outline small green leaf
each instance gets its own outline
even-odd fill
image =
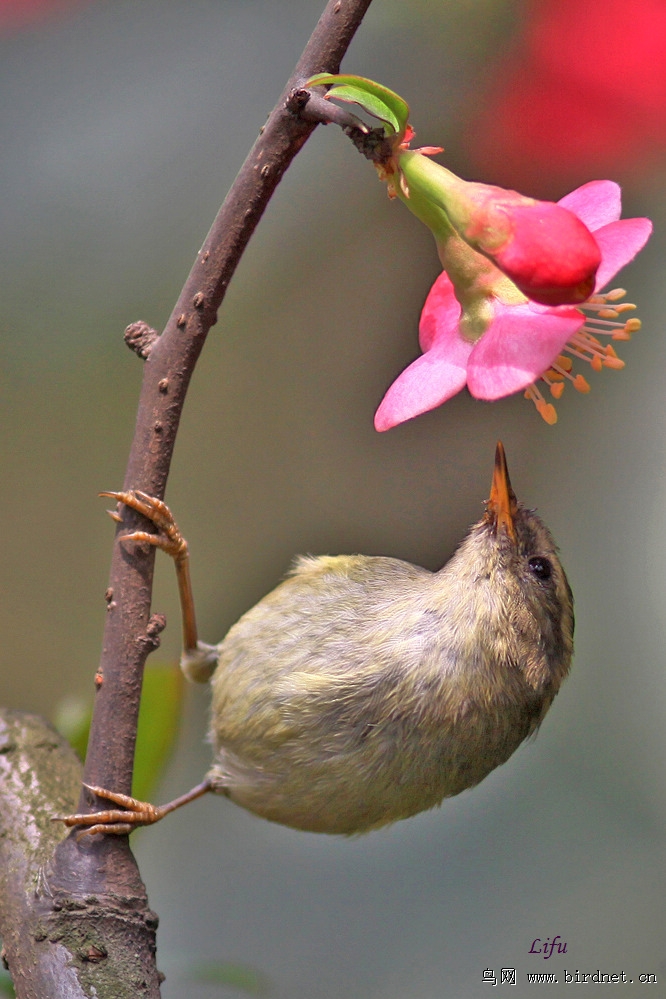
[[[53,723],[58,731],[65,737],[82,761],[85,759],[90,725],[92,714],[92,703],[87,697],[70,694],[61,698],[56,707],[53,718]]]
[[[0,969],[0,995],[11,997],[15,997],[15,991],[10,974],[4,969]]]
[[[260,996],[268,995],[270,990],[270,984],[265,975],[249,966],[224,962],[203,962],[192,966],[192,979],[197,982],[234,987],[251,995]]]
[[[356,104],[369,114],[379,119],[390,128],[392,134],[396,134],[399,130],[399,123],[389,106],[382,101],[356,87],[348,86],[332,87],[329,92],[330,96],[343,102]]]
[[[305,86],[316,86],[325,85],[331,87],[327,95],[343,101],[357,104],[369,114],[384,122],[390,128],[390,134],[403,135],[407,125],[409,113],[409,106],[399,95],[387,88],[371,80],[359,76],[327,74],[322,73],[311,77]]]
[[[179,666],[151,663],[145,668],[138,725],[133,784],[133,795],[140,800],[149,800],[172,751],[177,736],[183,697],[183,676]]]
[[[133,795],[141,800],[149,800],[167,762],[176,740],[182,705],[183,675],[178,666],[151,662],[145,667],[138,725],[133,782]],[[54,723],[56,727],[68,740],[83,761],[85,757],[93,705],[86,698],[71,696],[62,699],[56,708]]]

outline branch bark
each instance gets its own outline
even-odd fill
[[[82,766],[65,740],[37,716],[0,710],[0,785],[2,789],[0,816],[0,929],[3,940],[3,958],[11,969],[17,995],[26,997],[53,996],[84,996],[73,974],[67,967],[70,955],[59,942],[55,927],[59,917],[52,906],[44,876],[44,865],[52,855],[62,833],[49,819],[54,811],[69,810],[78,796]]]
[[[94,994],[103,999],[159,995],[159,978],[155,964],[156,917],[150,912],[144,887],[126,837],[98,836],[77,839],[73,832],[54,848],[62,830],[45,823],[36,848],[27,837],[8,833],[11,850],[0,855],[6,875],[0,909],[0,921],[19,997],[73,997]],[[136,423],[123,486],[163,498],[186,392],[193,370],[240,258],[282,176],[317,124],[300,116],[304,81],[317,72],[335,73],[372,0],[329,0],[327,5],[291,77],[234,182],[208,234],[162,334],[128,328],[128,342],[146,359]],[[146,525],[126,506],[115,538],[107,600],[107,616],[83,781],[130,794],[142,677],[146,658],[158,645],[164,620],[150,614],[155,549],[149,546],[124,548],[117,535]],[[44,790],[37,810],[42,817],[72,810],[72,774],[61,746],[40,771],[66,775],[64,801],[61,789]],[[36,800],[24,794],[17,824],[28,830]],[[41,887],[35,895],[26,886],[50,853],[52,857],[39,874]],[[4,784],[0,792],[0,815],[15,800]],[[98,806],[82,789],[77,810],[82,812]],[[9,770],[19,773],[29,757],[18,755]]]

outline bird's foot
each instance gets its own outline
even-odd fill
[[[86,788],[98,797],[120,806],[121,808],[88,813],[54,816],[51,821],[61,821],[68,827],[85,826],[77,835],[77,839],[98,833],[118,835],[126,835],[139,826],[152,824],[160,820],[169,809],[168,806],[155,806],[123,794],[106,790],[97,786],[84,784]]]
[[[146,542],[164,551],[178,562],[188,557],[188,545],[181,533],[169,508],[163,501],[138,490],[129,491],[103,491],[98,495],[112,498],[137,511],[153,523],[157,530],[156,534],[143,531],[136,531],[123,536],[122,541],[132,540]],[[114,520],[120,521],[120,515],[114,511],[108,511]]]
[[[181,655],[180,666],[184,674],[189,680],[200,683],[205,683],[210,679],[217,666],[219,657],[219,647],[198,641],[196,649],[184,650]]]
[[[138,827],[153,824],[169,813],[214,789],[208,778],[183,795],[162,806],[155,806],[123,794],[107,790],[97,786],[84,784],[86,788],[97,796],[121,807],[117,809],[111,809],[90,813],[81,813],[62,816],[53,816],[51,821],[61,821],[68,827],[84,826],[77,836],[77,840],[84,836],[99,833],[115,835],[126,835]]]
[[[162,550],[174,559],[180,597],[183,626],[183,640],[184,656],[197,661],[192,667],[194,678],[202,682],[209,678],[215,667],[216,659],[213,648],[199,643],[189,567],[188,545],[181,533],[169,508],[163,501],[138,490],[122,491],[104,491],[99,495],[113,498],[138,512],[152,522],[158,532],[136,531],[121,536],[119,540],[145,542]],[[108,511],[114,520],[121,522],[122,518],[117,511]]]

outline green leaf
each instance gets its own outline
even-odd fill
[[[195,982],[214,984],[227,987],[232,986],[251,995],[260,996],[268,995],[270,990],[270,984],[265,975],[249,966],[224,962],[203,962],[192,967],[192,978]]]
[[[150,799],[165,767],[176,740],[182,705],[183,679],[179,666],[151,662],[145,667],[138,725],[133,782],[133,795],[141,800]],[[73,696],[63,698],[57,706],[54,719],[55,726],[68,740],[83,761],[85,757],[93,705],[87,699]]]
[[[175,743],[180,720],[183,696],[183,676],[179,666],[151,663],[145,668],[138,725],[132,794],[140,800],[150,800]]]
[[[322,73],[311,77],[305,86],[331,86],[327,96],[347,102],[355,103],[369,114],[384,122],[390,128],[390,134],[403,135],[407,125],[409,113],[409,106],[399,95],[387,88],[369,79],[352,75],[339,75]]]
[[[0,969],[0,995],[11,997],[15,997],[15,991],[10,974],[4,969]]]
[[[78,695],[67,695],[58,702],[54,713],[53,722],[56,728],[68,741],[79,757],[83,761],[85,757],[92,714],[92,703],[88,698]]]

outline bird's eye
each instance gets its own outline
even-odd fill
[[[529,569],[535,577],[542,581],[548,580],[552,574],[552,564],[547,558],[539,556],[529,558],[528,563]]]

